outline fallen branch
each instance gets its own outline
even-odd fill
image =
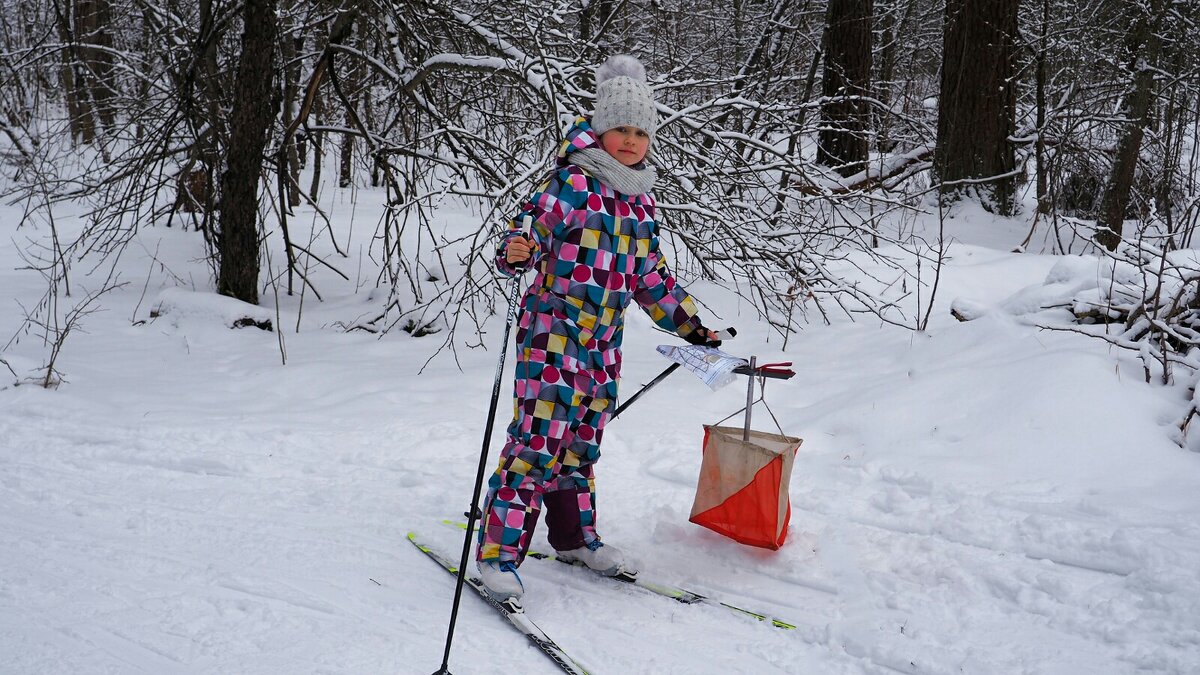
[[[870,190],[891,179],[903,174],[916,164],[931,162],[934,150],[933,145],[921,146],[903,154],[893,156],[858,173],[837,181],[831,180],[824,183],[814,182],[801,183],[793,180],[793,185],[797,191],[803,194],[814,196],[840,195],[858,191]]]

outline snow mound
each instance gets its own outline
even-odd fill
[[[273,329],[273,311],[216,293],[206,292],[196,292],[176,287],[165,289],[155,298],[150,314],[151,319],[167,315],[174,318],[176,325],[180,319],[198,319],[206,321],[218,321],[231,328],[253,326],[269,331]]]
[[[978,318],[994,310],[1016,317],[1032,319],[1058,319],[1070,322],[1091,322],[1086,317],[1106,316],[1117,319],[1121,314],[1113,309],[1140,301],[1152,283],[1138,267],[1124,261],[1092,256],[1062,256],[1047,273],[1042,282],[1023,287],[992,307],[968,298],[955,298],[950,309],[958,319],[965,321]]]

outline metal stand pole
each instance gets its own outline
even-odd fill
[[[750,356],[749,363],[750,373],[748,377],[749,382],[748,387],[746,409],[743,437],[743,442],[748,442],[750,437],[751,415],[753,401],[755,377],[754,373],[756,365],[756,356]]]

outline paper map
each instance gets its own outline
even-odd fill
[[[716,348],[701,346],[679,346],[659,345],[656,351],[674,362],[678,363],[699,377],[708,387],[714,391],[732,382],[737,376],[732,372],[740,366],[748,365],[748,361],[725,353]]]

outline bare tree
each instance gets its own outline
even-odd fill
[[[116,112],[115,107],[117,94],[114,79],[114,67],[112,27],[113,21],[111,6],[109,0],[74,0],[75,35],[78,40],[79,66],[87,91],[86,95],[93,105],[99,121],[106,128],[111,128],[115,123]]]
[[[824,41],[824,53],[822,126],[818,135],[817,162],[834,168],[844,176],[854,175],[865,167],[869,150],[870,106],[867,99],[871,94],[870,77],[872,62],[872,0],[829,0]]]
[[[72,137],[79,142],[91,144],[96,138],[96,122],[82,67],[81,47],[78,35],[79,23],[76,18],[77,7],[75,2],[55,3],[56,17],[56,26],[60,40],[67,48],[62,50],[61,55],[62,60],[60,77],[64,87],[64,94]]]
[[[1016,90],[1015,81],[1015,46],[1019,0],[946,0],[944,20],[943,63],[938,111],[937,142],[934,165],[939,179],[949,186],[944,193],[953,196],[969,187],[975,187],[983,194],[985,204],[1004,214],[1012,213],[1016,181],[1015,158],[1010,137],[1014,131]]]
[[[33,0],[11,0],[1,7],[0,122],[4,169],[21,175],[20,190],[43,185],[54,200],[85,199],[92,206],[84,238],[69,251],[114,255],[141,227],[189,221],[204,233],[215,285],[231,293],[234,269],[245,272],[241,293],[253,285],[259,242],[283,248],[289,285],[295,272],[315,294],[309,267],[334,268],[314,246],[290,234],[295,199],[317,201],[321,166],[344,184],[385,185],[386,212],[364,247],[383,270],[373,282],[389,291],[381,315],[352,323],[371,329],[480,319],[492,309],[491,235],[546,170],[564,127],[592,108],[593,69],[613,51],[630,49],[646,63],[664,121],[655,145],[663,230],[675,242],[681,277],[725,277],[782,331],[834,308],[896,317],[900,306],[838,279],[833,264],[875,255],[888,242],[913,249],[911,234],[891,241],[879,224],[919,208],[931,166],[949,191],[978,192],[989,207],[1007,210],[1025,165],[1035,154],[1055,229],[1069,194],[1099,200],[1124,128],[1119,105],[1129,98],[1128,54],[1111,46],[1128,31],[1116,0],[1047,0],[1020,14],[1018,0],[833,0],[601,2],[434,0],[354,0],[281,3],[270,42],[281,57],[262,65],[257,86],[238,76],[249,8],[236,0],[134,3],[134,12],[107,11],[109,46],[85,41],[72,12],[101,0],[63,0],[59,13]],[[1170,229],[1181,245],[1200,215],[1188,155],[1197,118],[1196,58],[1168,48],[1174,36],[1163,43],[1127,212],[1149,207],[1159,213],[1137,227]],[[478,228],[451,241],[433,224],[446,204],[478,214]],[[104,153],[67,153],[57,139],[87,122]],[[104,121],[86,77],[109,72],[115,123]],[[264,173],[277,222],[237,217],[256,209]],[[1163,28],[1194,25],[1195,9],[1171,2],[1175,15]],[[345,9],[362,13],[351,34],[333,38]],[[84,86],[76,101],[91,112],[70,113],[70,77]],[[80,66],[99,52],[113,59],[112,71]],[[1012,56],[1016,29],[1030,36],[1019,58]],[[253,135],[245,121],[257,103],[265,103]],[[812,161],[815,140],[822,161],[838,166],[841,178]],[[868,163],[864,141],[878,130],[878,142]],[[318,141],[335,154],[332,164],[316,155]],[[354,161],[335,161],[352,143]],[[823,94],[813,93],[824,63]],[[1092,203],[1070,214],[1087,218]]]
[[[1131,79],[1122,109],[1123,127],[1118,142],[1111,173],[1105,186],[1100,208],[1100,216],[1097,223],[1096,242],[1111,251],[1115,249],[1120,241],[1144,134],[1150,118],[1154,83],[1163,42],[1160,32],[1166,13],[1166,0],[1149,0],[1144,4],[1136,3],[1137,17],[1129,36],[1129,61],[1128,69]]]
[[[260,263],[259,224],[259,188],[268,129],[274,117],[276,102],[271,100],[274,80],[274,53],[277,29],[276,4],[273,0],[261,0],[261,2],[246,2],[243,8],[243,32],[230,129],[230,149],[226,156],[226,168],[221,179],[219,248],[220,252],[220,270],[217,288],[220,293],[254,304],[258,303],[258,279]]]
[[[913,18],[918,8],[918,0],[883,0],[874,3],[875,43],[875,53],[872,60],[878,74],[872,84],[880,108],[875,110],[877,147],[880,152],[891,152],[897,143],[892,137],[891,130],[892,122],[889,118],[893,101],[902,96],[902,89],[895,86],[898,67],[905,41],[911,36]],[[911,63],[904,73],[909,79],[920,75],[912,71]]]

